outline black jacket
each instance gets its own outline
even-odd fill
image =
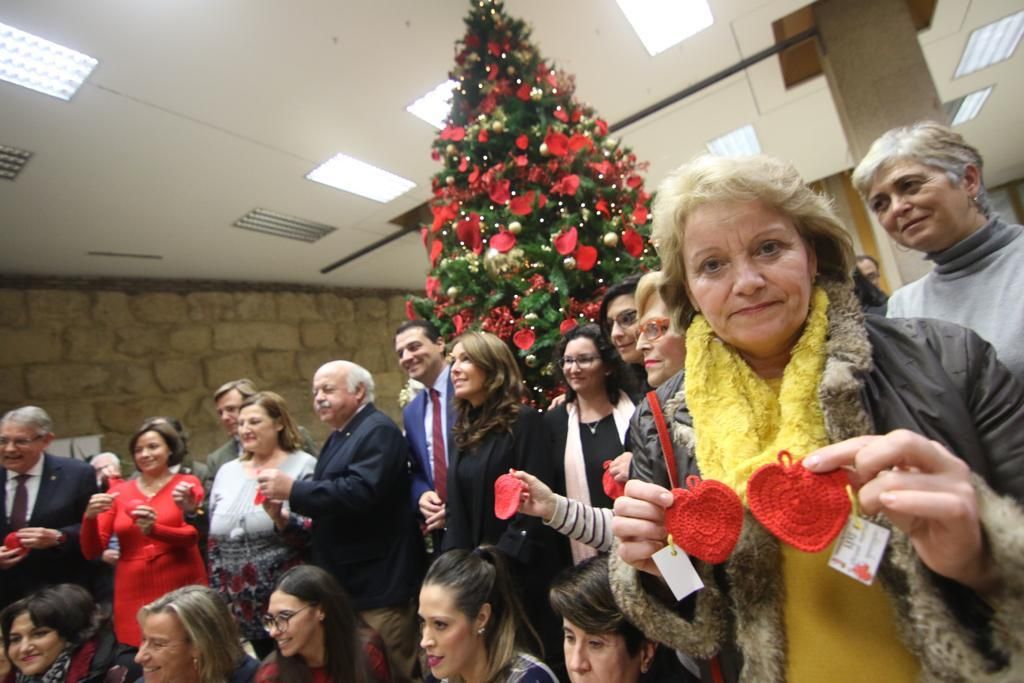
[[[343,430],[333,432],[323,447],[312,480],[294,482],[289,501],[292,510],[313,520],[312,551],[314,563],[333,574],[350,595],[357,611],[403,606],[418,593],[424,570],[422,538],[409,503],[410,480],[408,445],[398,426],[370,403],[354,416]]]

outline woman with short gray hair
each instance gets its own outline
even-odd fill
[[[1024,379],[1024,314],[1020,306],[1002,307],[995,304],[1006,294],[1024,289],[1024,227],[1006,223],[993,213],[982,178],[983,161],[979,152],[952,129],[934,122],[926,121],[888,131],[875,142],[856,169],[852,180],[879,222],[898,244],[922,253],[936,265],[932,272],[896,291],[888,301],[887,317],[929,317],[955,322],[976,331],[995,347],[1001,361],[1019,378]]]

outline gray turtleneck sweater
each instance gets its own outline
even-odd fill
[[[897,290],[889,300],[887,316],[891,318],[924,317],[950,321],[972,329],[994,346],[1000,359],[1020,381],[1024,383],[1024,228],[1020,225],[1009,225],[993,218],[983,227],[948,249],[926,256],[936,264],[934,270],[924,277]]]

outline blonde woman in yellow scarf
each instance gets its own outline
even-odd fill
[[[820,474],[845,469],[860,515],[891,531],[874,583],[868,586],[828,566],[832,548],[806,553],[778,539],[746,509],[739,538],[726,561],[715,567],[691,557],[705,588],[677,602],[651,557],[666,545],[665,512],[673,503],[665,459],[657,440],[646,403],[635,418],[640,436],[633,444],[633,478],[615,507],[611,585],[626,616],[652,638],[701,660],[704,680],[730,682],[1024,680],[1024,510],[1024,391],[984,341],[966,329],[938,321],[865,319],[851,290],[852,246],[827,201],[809,190],[790,164],[766,157],[730,158],[701,157],[675,171],[657,190],[654,232],[665,279],[661,294],[678,324],[694,319],[687,329],[685,379],[659,388],[663,412],[669,422],[677,487],[691,474],[726,485],[746,507],[750,476],[787,449],[798,467]],[[771,504],[783,509],[793,498],[780,493]]]

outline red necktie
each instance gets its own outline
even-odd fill
[[[12,510],[9,521],[9,525],[12,531],[16,531],[25,527],[28,520],[28,495],[26,484],[29,475],[25,474],[16,475],[17,484],[13,502]]]
[[[442,501],[446,501],[446,487],[447,469],[442,414],[440,402],[440,394],[436,389],[430,388],[429,390],[432,404],[433,418],[432,455],[435,490]]]

